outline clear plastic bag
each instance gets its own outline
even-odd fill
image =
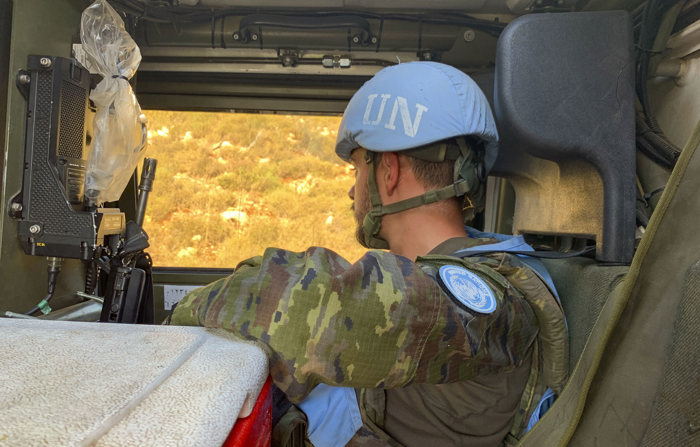
[[[97,0],[83,11],[81,22],[81,36],[82,46],[86,56],[84,63],[90,72],[101,74],[103,78],[90,95],[97,109],[93,127],[94,131],[93,145],[87,159],[85,186],[85,194],[90,205],[98,205],[108,201],[116,201],[124,190],[136,167],[145,155],[146,132],[145,119],[137,100],[128,81],[135,73],[141,60],[141,56],[139,48],[125,29],[123,21],[106,0]]]

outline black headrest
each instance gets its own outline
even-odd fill
[[[506,27],[498,42],[494,94],[495,113],[500,135],[499,156],[492,174],[521,180],[520,192],[516,181],[516,202],[527,202],[516,206],[517,232],[580,235],[596,239],[596,257],[601,261],[630,263],[634,249],[635,217],[635,153],[634,94],[631,20],[625,11],[608,12],[531,14],[518,18]],[[559,207],[553,213],[569,213],[565,218],[543,219],[541,206]],[[597,210],[603,211],[600,222],[578,222],[596,220]],[[555,185],[546,185],[545,170]],[[541,187],[530,187],[539,182]]]

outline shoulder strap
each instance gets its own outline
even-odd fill
[[[456,252],[452,255],[463,258],[466,257],[479,256],[492,253],[503,252],[509,253],[514,255],[548,259],[561,259],[582,256],[595,252],[595,246],[590,245],[580,250],[571,252],[549,251],[521,251],[502,249],[488,249],[488,246],[484,246],[484,250],[471,250],[467,249]]]
[[[494,251],[481,251],[477,250],[464,252],[465,257],[489,256],[499,262],[495,269],[507,279],[515,288],[521,292],[537,317],[540,332],[533,356],[533,365],[528,382],[521,401],[521,406],[508,439],[514,442],[527,432],[531,415],[539,408],[540,400],[545,396],[547,387],[557,394],[561,392],[568,378],[569,352],[568,332],[563,311],[548,273],[539,260],[527,257],[535,252],[502,250]]]

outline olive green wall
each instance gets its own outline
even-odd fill
[[[17,221],[8,216],[9,200],[21,190],[23,168],[26,102],[15,85],[15,78],[18,71],[26,67],[28,55],[35,54],[70,57],[72,44],[79,34],[81,11],[91,3],[85,0],[3,0],[0,11],[3,15],[0,44],[9,56],[7,64],[0,67],[3,71],[0,88],[4,90],[0,98],[6,98],[6,105],[0,100],[4,113],[0,113],[3,157],[0,210],[2,215],[0,223],[0,314],[5,311],[24,312],[30,309],[46,295],[47,277],[45,258],[25,255],[17,238]],[[74,291],[83,289],[84,265],[76,260],[64,260],[63,271],[59,277],[52,308],[79,301],[74,297]],[[4,24],[11,11],[11,30]],[[7,46],[7,32],[12,32]]]

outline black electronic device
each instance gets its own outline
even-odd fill
[[[60,258],[74,258],[89,262],[85,292],[104,296],[104,304],[100,320],[105,322],[150,323],[154,320],[150,257],[143,250],[148,247],[148,237],[141,227],[157,161],[150,159],[145,160],[136,222],[125,223],[125,214],[118,209],[88,206],[84,197],[84,187],[88,157],[91,148],[94,111],[90,104],[91,74],[74,59],[33,55],[28,58],[28,67],[17,75],[17,85],[27,101],[25,151],[22,191],[11,200],[10,215],[19,220],[18,235],[25,252],[30,255],[44,256],[60,267]],[[59,268],[50,271],[49,293],[29,314],[45,310],[52,294]]]
[[[25,154],[22,192],[12,200],[10,213],[14,217],[20,219],[18,233],[24,250],[27,254],[88,260],[92,259],[95,247],[102,242],[97,240],[99,234],[120,234],[124,227],[124,213],[101,210],[84,210],[83,196],[86,162],[92,138],[92,119],[95,111],[90,107],[89,96],[91,81],[90,73],[75,60],[58,57],[31,55],[28,59],[27,69],[20,72],[16,83],[27,99]]]

